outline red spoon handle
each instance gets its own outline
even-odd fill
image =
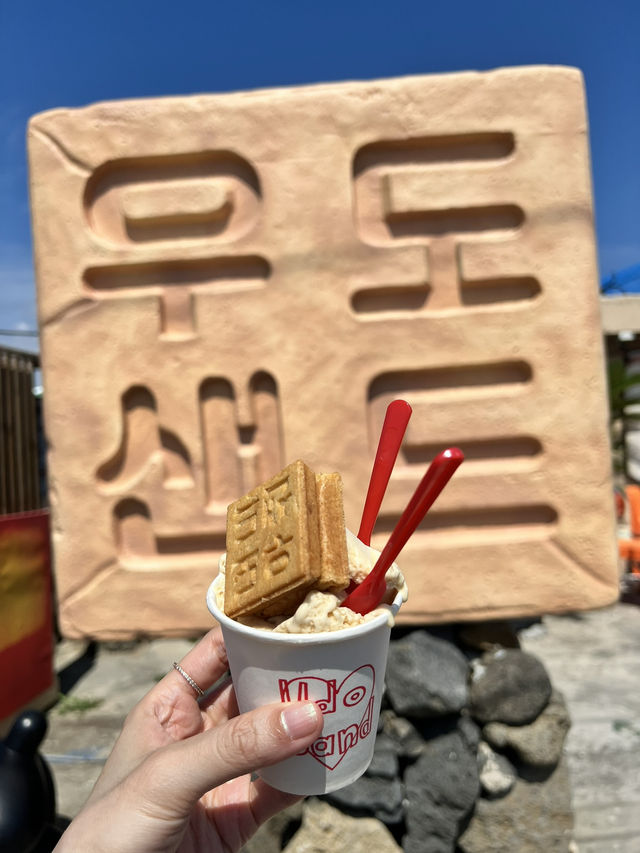
[[[386,587],[384,580],[385,574],[442,490],[465,457],[458,448],[449,448],[438,454],[429,467],[400,518],[389,539],[372,570],[362,583],[353,590],[341,604],[363,615],[377,607],[384,595]]]
[[[412,412],[410,405],[404,400],[394,400],[387,408],[365,501],[358,537],[364,544],[369,545],[371,536],[390,477]]]
[[[464,458],[462,452],[457,448],[450,448],[442,451],[435,457],[406,507],[380,556],[379,561],[385,556],[388,561],[387,568],[391,565],[424,517]]]

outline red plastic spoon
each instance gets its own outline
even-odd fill
[[[388,405],[381,432],[364,506],[360,528],[358,534],[358,539],[366,545],[370,544],[371,535],[376,522],[379,511],[412,411],[411,407],[405,400],[394,400]]]
[[[450,448],[441,452],[435,457],[400,518],[371,572],[343,601],[341,606],[348,607],[354,611],[364,615],[376,608],[382,600],[386,591],[385,574],[436,499],[464,458],[463,453],[457,448]]]

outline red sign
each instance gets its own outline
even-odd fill
[[[0,720],[12,715],[53,685],[53,632],[49,524],[49,511],[36,511],[0,517]]]

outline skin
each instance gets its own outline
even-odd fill
[[[201,851],[228,853],[239,850],[264,821],[300,798],[274,789],[258,778],[252,781],[251,772],[301,752],[322,733],[322,714],[313,703],[276,704],[239,715],[231,680],[225,679],[213,693],[198,701],[194,690],[178,672],[172,669],[130,712],[112,752],[84,808],[73,821],[55,848],[55,853],[85,850],[94,853],[190,853]],[[205,691],[226,674],[228,663],[220,629],[213,629],[185,657],[180,664]]]

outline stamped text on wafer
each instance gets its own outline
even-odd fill
[[[301,460],[291,464],[273,478],[229,506],[227,520],[227,554],[225,596],[225,612],[232,618],[252,614],[265,616],[285,614],[295,609],[311,588],[343,587],[347,585],[347,562],[341,487],[338,475],[317,476]]]

